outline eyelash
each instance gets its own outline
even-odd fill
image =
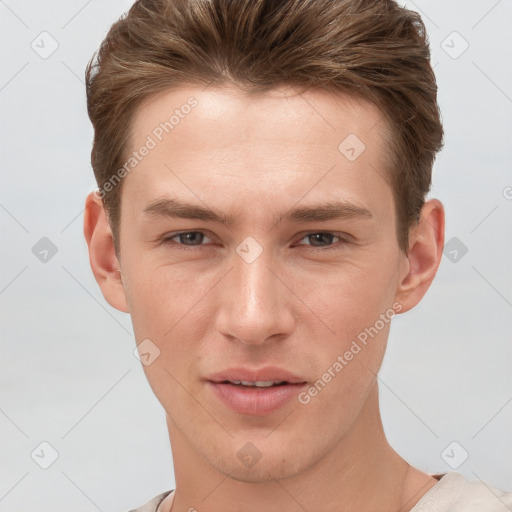
[[[322,251],[335,249],[339,249],[339,245],[345,245],[350,243],[346,234],[326,231],[314,231],[304,234],[299,241],[301,241],[308,237],[317,234],[330,235],[341,240],[336,244],[334,243],[328,246],[320,247],[307,244],[299,244],[307,247],[312,250],[318,251]],[[208,237],[208,234],[202,231],[198,230],[196,231],[183,231],[169,234],[162,238],[162,242],[164,245],[173,246],[181,250],[195,250],[205,244],[193,245],[187,245],[171,240],[181,235],[199,233]]]

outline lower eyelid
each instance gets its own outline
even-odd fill
[[[299,239],[298,242],[300,242],[308,238],[309,236],[317,234],[325,234],[332,235],[333,238],[339,240],[333,240],[333,242],[329,245],[323,247],[331,247],[337,244],[345,242],[348,242],[348,240],[342,236],[331,232],[312,232],[306,234]],[[317,248],[321,248],[321,246],[314,246],[311,244],[299,244],[299,243],[296,245],[305,245]]]
[[[178,240],[176,240],[179,236],[192,233],[199,233],[205,236],[203,237],[213,242],[212,238],[208,234],[201,231],[180,231],[182,232],[172,233],[165,235],[161,238],[162,243],[171,244],[184,247],[201,247],[204,243],[198,245],[189,245],[182,243]],[[204,238],[203,241],[204,242]]]
[[[341,235],[330,232],[317,231],[304,234],[294,245],[300,245],[310,247],[314,249],[331,248],[336,247],[338,244],[349,243],[348,237],[344,237]],[[167,235],[162,238],[162,242],[188,248],[192,248],[204,246],[208,243],[214,242],[214,239],[206,233],[201,231],[184,231]],[[310,236],[319,233],[332,235],[335,240],[331,244],[323,246],[315,246],[309,243],[299,243],[306,239]],[[205,238],[210,240],[210,242],[198,244],[199,245],[189,245],[182,243],[175,239],[181,235],[188,234],[191,233],[199,233],[203,234]]]

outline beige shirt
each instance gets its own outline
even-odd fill
[[[440,478],[439,482],[429,489],[422,497],[410,512],[510,512],[512,508],[512,492],[508,492],[492,487],[481,481],[469,481],[459,473],[450,472],[443,475],[432,475]],[[168,495],[169,497],[162,508],[167,512],[172,505],[174,497],[174,489],[160,494],[142,506],[128,512],[164,512],[164,510],[157,510],[159,506]]]

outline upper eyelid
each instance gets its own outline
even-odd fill
[[[340,233],[328,231],[315,231],[311,232],[307,232],[303,235],[301,234],[299,239],[297,241],[301,241],[305,238],[311,235],[318,234],[324,234],[333,235],[333,237],[335,237],[340,238],[343,242],[344,238],[343,233]],[[345,236],[348,237],[348,235]]]
[[[170,239],[176,237],[180,235],[192,233],[200,233],[205,235],[209,237],[210,238],[214,238],[208,231],[200,230],[183,230],[185,231],[173,232],[165,234],[162,238],[165,239]]]
[[[347,233],[341,232],[322,230],[317,230],[315,231],[307,231],[296,236],[301,236],[297,241],[302,241],[306,237],[310,235],[319,234],[328,234],[337,237],[346,242],[350,241],[353,237]],[[163,236],[163,240],[169,240],[173,238],[183,234],[194,233],[200,233],[205,235],[210,238],[214,239],[215,237],[211,235],[208,231],[197,229],[199,230],[186,230],[167,234]]]

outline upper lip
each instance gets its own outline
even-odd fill
[[[214,382],[233,381],[263,382],[270,381],[285,381],[292,384],[305,383],[305,380],[286,370],[275,366],[268,366],[258,369],[243,368],[243,367],[227,369],[223,371],[212,374],[207,380]]]

